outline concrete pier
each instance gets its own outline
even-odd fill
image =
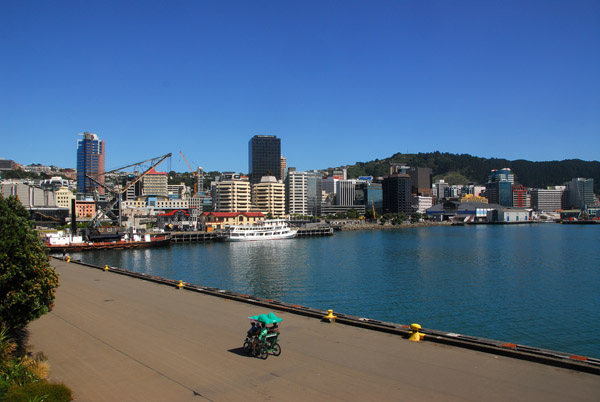
[[[395,335],[337,323],[331,324],[306,316],[276,311],[283,319],[281,326],[282,355],[262,360],[247,356],[240,349],[249,323],[247,316],[268,312],[265,308],[133,278],[76,264],[54,260],[53,264],[61,277],[54,310],[30,325],[31,339],[35,351],[43,351],[50,359],[52,380],[64,382],[72,389],[75,401],[215,401],[294,400],[487,401],[567,401],[597,401],[600,394],[600,376],[427,341],[415,343]]]

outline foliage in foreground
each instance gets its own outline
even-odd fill
[[[4,327],[0,327],[0,400],[4,401],[13,400],[24,400],[28,401],[32,400],[45,401],[53,400],[66,401],[71,399],[49,399],[44,396],[51,395],[62,395],[64,391],[56,391],[54,386],[46,387],[49,385],[46,380],[49,373],[49,366],[45,358],[40,354],[33,356],[28,353],[21,354],[15,342],[8,335],[8,330]],[[26,395],[26,399],[10,399],[9,396],[12,395]],[[19,390],[24,387],[23,393]]]
[[[63,384],[50,383],[46,381],[42,381],[23,385],[25,386],[14,386],[10,388],[6,394],[4,401],[7,402],[28,402],[32,401],[47,402],[66,402],[72,400],[72,394],[70,389]]]
[[[29,214],[17,198],[12,196],[5,198],[0,194],[0,321],[6,326],[8,333],[12,336],[31,322],[51,310],[55,295],[55,290],[58,285],[58,276],[50,264],[45,246],[35,230],[29,218]]]

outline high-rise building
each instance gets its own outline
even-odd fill
[[[579,208],[583,210],[594,205],[593,178],[573,178],[567,185],[569,196],[569,201],[570,207],[575,208]]]
[[[499,170],[495,169],[491,171],[488,182],[486,185],[486,195],[490,203],[493,203],[508,207],[513,207],[513,198],[512,189],[514,182],[514,175],[510,168],[504,168]]]
[[[294,215],[304,215],[319,216],[321,212],[322,190],[322,175],[319,171],[302,172],[296,171],[295,168],[289,168],[286,181],[287,203],[287,213]]]
[[[80,194],[92,194],[96,188],[99,194],[105,194],[104,188],[88,178],[91,177],[100,183],[104,184],[105,160],[105,145],[104,141],[99,139],[97,135],[87,132],[83,132],[83,139],[78,140],[77,155],[77,189]]]
[[[168,176],[166,172],[159,172],[152,168],[142,179],[142,194],[148,196],[156,196],[166,198],[168,197]]]
[[[281,171],[281,140],[275,136],[259,135],[255,135],[249,142],[249,176],[251,184],[259,183],[263,176],[275,176],[277,180],[282,180]]]
[[[254,203],[257,209],[265,214],[270,214],[274,217],[281,217],[285,215],[285,185],[282,183],[277,181],[274,176],[264,176],[261,180],[261,182],[256,184],[252,187]]]
[[[412,203],[412,180],[408,174],[399,173],[384,177],[382,186],[383,190],[383,213],[404,213],[409,214],[413,212]]]
[[[408,171],[412,181],[412,193],[425,196],[432,196],[432,169],[427,167],[410,167]]]
[[[218,181],[213,183],[213,199],[214,207],[216,212],[252,212],[251,195],[251,187],[249,181],[238,176],[224,175],[227,176],[224,180]]]

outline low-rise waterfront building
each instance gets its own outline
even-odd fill
[[[413,194],[412,198],[413,202],[413,209],[417,212],[422,213],[426,213],[427,209],[431,208],[433,205],[433,197],[427,196],[414,196]]]
[[[255,224],[261,220],[265,220],[265,215],[260,212],[205,212],[200,215],[201,224],[209,231],[223,229],[224,229],[229,225],[242,225],[246,224],[251,225]]]

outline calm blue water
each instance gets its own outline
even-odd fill
[[[573,225],[539,224],[523,225],[410,228],[385,231],[338,232],[333,237],[264,242],[191,244],[144,250],[121,250],[73,254],[74,258],[102,266],[106,264],[145,273],[312,307],[402,324],[418,323],[425,327],[600,358],[600,255],[599,251],[600,225]]]

